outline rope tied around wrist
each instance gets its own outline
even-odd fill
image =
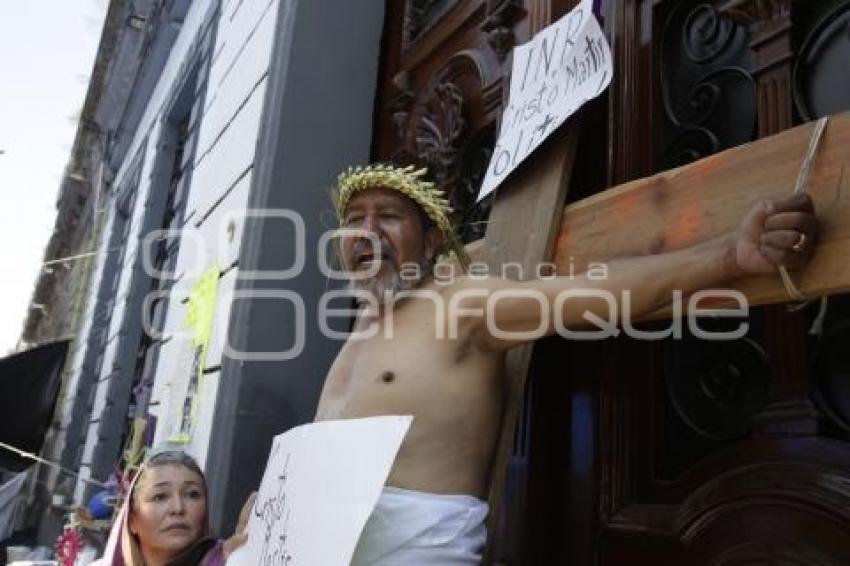
[[[822,136],[824,130],[828,121],[828,117],[823,117],[818,120],[811,135],[808,148],[802,162],[798,175],[793,193],[797,194],[806,193],[808,186],[808,178],[818,150]],[[779,270],[782,281],[786,291],[790,298],[802,303],[801,307],[811,301],[796,285],[788,270],[784,265],[780,265]]]

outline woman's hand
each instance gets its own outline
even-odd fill
[[[238,548],[242,546],[246,543],[248,538],[247,528],[250,515],[258,492],[252,492],[249,496],[243,506],[238,519],[234,534],[223,543],[223,553],[225,560]]]

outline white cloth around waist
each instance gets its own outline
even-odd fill
[[[482,550],[486,540],[485,520],[488,512],[488,503],[469,495],[453,495],[435,494],[392,487],[385,487],[363,530],[352,560],[352,566],[366,566],[465,565],[476,565],[480,563]]]

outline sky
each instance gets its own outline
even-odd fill
[[[62,175],[69,158],[97,49],[109,0],[1,0],[0,5],[0,199],[0,267],[0,357],[14,349],[20,336],[34,286],[56,216],[56,200]]]

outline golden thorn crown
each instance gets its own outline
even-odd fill
[[[334,204],[339,220],[343,221],[346,209],[353,196],[364,190],[372,188],[385,188],[397,191],[414,201],[440,230],[444,238],[443,252],[454,255],[464,268],[469,264],[468,255],[453,226],[450,217],[453,212],[443,191],[436,189],[434,183],[423,179],[427,174],[427,168],[418,169],[413,166],[397,167],[387,164],[376,164],[367,166],[350,167],[338,176],[338,192]]]

